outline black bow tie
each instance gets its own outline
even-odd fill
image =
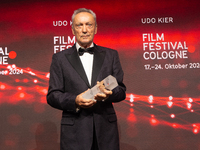
[[[94,54],[94,47],[92,47],[85,49],[81,48],[80,47],[78,52],[79,56],[81,56],[86,52],[91,53],[89,54]]]

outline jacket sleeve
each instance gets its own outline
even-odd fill
[[[113,66],[113,70],[112,77],[113,75],[116,79],[118,83],[118,86],[112,90],[113,94],[109,96],[109,98],[104,102],[119,102],[125,99],[126,97],[126,87],[123,82],[123,78],[124,74],[120,63],[119,56],[117,51],[114,51]]]
[[[56,54],[54,54],[52,58],[52,62],[50,68],[50,73],[49,86],[47,96],[47,103],[51,106],[58,109],[67,111],[76,113],[76,109],[75,100],[77,95],[70,93],[66,92],[65,89],[64,81],[63,70],[61,64],[61,63],[58,58]]]

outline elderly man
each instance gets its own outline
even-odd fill
[[[123,82],[123,72],[120,63],[117,51],[107,48],[99,46],[93,43],[94,36],[97,32],[97,27],[96,16],[94,12],[88,9],[82,8],[74,11],[72,18],[72,32],[75,36],[77,41],[73,47],[53,55],[52,62],[50,69],[50,73],[49,88],[47,96],[47,100],[48,104],[55,108],[62,110],[61,131],[61,150],[119,150],[119,141],[117,123],[117,118],[112,103],[124,100],[126,96],[125,92],[126,88]],[[101,81],[109,75],[114,76],[118,82],[118,86],[111,91],[105,88],[105,87]],[[95,95],[94,99],[84,99],[82,95],[90,88],[97,84],[102,92]]]

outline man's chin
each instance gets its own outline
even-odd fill
[[[88,46],[89,46],[93,43],[90,41],[91,42],[86,41],[88,42],[79,42],[79,45],[83,47]]]

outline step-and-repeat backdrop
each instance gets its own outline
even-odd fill
[[[32,0],[28,1],[20,0],[1,0],[0,5],[0,123],[0,150],[55,150],[59,149],[60,127],[61,111],[54,109],[47,105],[46,101],[46,97],[48,86],[50,64],[53,54],[64,50],[70,47],[77,41],[71,32],[71,16],[74,10],[81,7],[92,9],[97,15],[98,31],[95,37],[94,42],[99,45],[118,50],[123,69],[125,74],[124,78],[124,82],[127,87],[127,97],[123,102],[114,104],[118,116],[121,150],[200,150],[200,145],[199,141],[200,137],[200,17],[199,0],[164,0],[160,1],[154,0],[149,1],[147,0],[102,0],[96,1],[68,0]]]

